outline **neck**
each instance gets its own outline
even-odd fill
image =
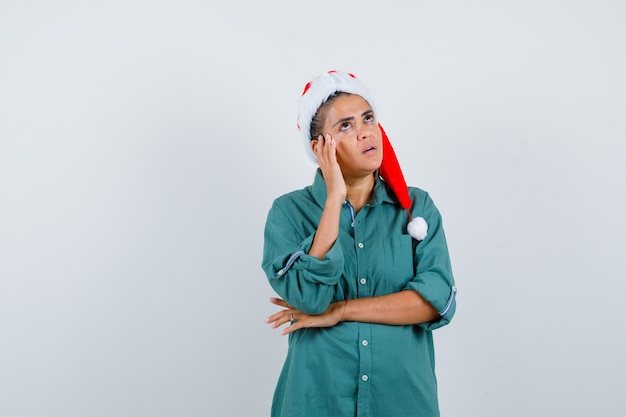
[[[374,175],[368,175],[368,176],[356,178],[344,178],[347,190],[347,198],[357,212],[370,201],[374,186],[375,180]]]

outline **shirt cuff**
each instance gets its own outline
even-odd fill
[[[457,290],[456,286],[442,283],[437,285],[432,283],[426,284],[422,282],[410,282],[405,289],[412,289],[418,292],[426,300],[437,309],[439,315],[439,319],[429,322],[418,325],[428,331],[445,326],[450,322],[456,311],[456,296]]]
[[[335,243],[322,260],[318,258],[307,254],[311,247],[314,235],[305,239],[298,247],[296,251],[292,254],[280,265],[275,265],[279,268],[275,274],[275,279],[282,279],[291,270],[300,271],[304,279],[315,283],[319,283],[327,285],[336,285],[344,267],[344,257],[339,245]]]

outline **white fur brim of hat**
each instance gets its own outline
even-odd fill
[[[299,105],[298,124],[301,139],[305,147],[306,153],[313,162],[317,163],[317,158],[311,148],[311,139],[310,126],[312,120],[320,106],[331,96],[337,92],[341,92],[358,95],[365,99],[372,108],[376,114],[375,105],[369,92],[365,86],[351,74],[337,71],[329,71],[312,80],[301,97]]]

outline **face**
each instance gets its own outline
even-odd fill
[[[383,155],[382,144],[382,136],[373,111],[368,103],[360,95],[344,95],[339,97],[331,103],[327,111],[323,126],[323,134],[329,134],[336,140],[337,146],[336,151],[337,159],[344,176],[352,176],[369,175],[380,167]]]

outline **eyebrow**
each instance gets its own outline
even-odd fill
[[[331,126],[334,127],[341,123],[349,121],[354,120],[354,118],[355,117],[352,116],[348,117],[341,119]],[[363,117],[369,114],[373,114],[373,110],[371,109],[369,109],[361,114],[361,117]]]

